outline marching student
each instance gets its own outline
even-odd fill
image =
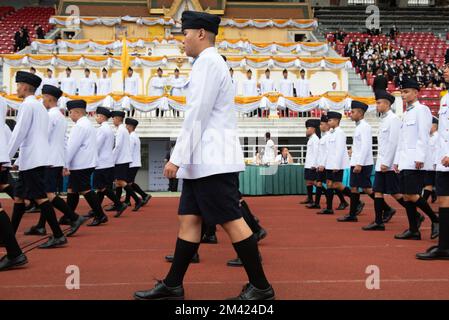
[[[306,130],[306,135],[308,139],[306,157],[304,167],[304,177],[306,182],[307,192],[307,199],[299,204],[311,204],[315,203],[313,199],[313,188],[316,181],[318,157],[320,133],[319,127],[320,127],[320,119],[309,119],[305,122]]]
[[[416,254],[416,259],[427,260],[449,260],[449,93],[446,93],[441,100],[439,113],[438,134],[436,161],[436,175],[435,186],[438,199],[439,213],[439,235],[438,244],[427,249],[426,252]],[[449,56],[445,57],[444,73],[443,73],[446,84],[449,84]]]
[[[420,196],[424,185],[425,172],[423,169],[430,138],[429,134],[432,123],[432,116],[429,108],[418,101],[419,84],[413,79],[407,79],[402,82],[401,89],[401,94],[403,99],[406,103],[406,111],[403,118],[403,122],[400,134],[399,142],[395,157],[394,166],[396,172],[400,172],[400,183],[401,191],[404,195],[405,206],[410,227],[401,234],[395,235],[395,239],[412,240],[421,240],[421,235],[419,228],[419,219],[417,219],[417,208],[419,208],[432,220],[431,235],[432,239],[438,237],[439,219],[425,200]]]
[[[129,132],[130,142],[130,149],[132,160],[129,166],[127,179],[127,183],[130,188],[141,196],[142,200],[142,206],[146,205],[151,198],[151,196],[143,191],[138,184],[135,183],[135,179],[138,171],[141,166],[141,143],[140,138],[135,131],[136,128],[139,122],[137,120],[130,118],[125,119],[126,128]],[[127,190],[126,195],[125,203],[130,202],[131,194]],[[134,208],[133,211],[137,211],[139,208]]]
[[[27,72],[20,71],[16,72],[17,92],[18,97],[24,99],[19,108],[16,124],[9,142],[8,149],[9,158],[12,159],[20,147],[19,159],[19,176],[15,186],[15,193],[12,220],[13,232],[17,232],[21,220],[25,211],[25,206],[24,199],[31,199],[35,200],[54,234],[46,242],[38,247],[44,249],[62,246],[67,244],[67,240],[62,231],[58,223],[54,210],[45,193],[45,173],[46,167],[49,163],[48,157],[50,153],[48,134],[49,122],[49,116],[44,106],[37,99],[35,95],[36,89],[41,85],[41,79],[37,76]]]
[[[320,121],[320,127],[321,137],[319,141],[318,154],[317,162],[316,187],[316,191],[315,202],[311,204],[306,205],[306,207],[312,209],[312,208],[319,209],[321,208],[320,203],[321,197],[324,189],[323,185],[326,181],[326,176],[325,167],[327,155],[327,140],[329,136],[329,130],[328,119],[326,115],[322,115]]]
[[[127,206],[126,204],[122,203],[113,190],[114,172],[114,164],[113,151],[115,140],[114,133],[108,122],[108,121],[111,116],[111,111],[103,107],[98,107],[96,111],[96,122],[100,125],[96,130],[97,158],[97,162],[94,173],[93,179],[94,189],[96,189],[99,202],[101,207],[105,195],[112,201],[117,212],[116,215],[119,216],[126,210]],[[95,212],[91,212],[93,216]]]
[[[99,202],[97,195],[91,188],[91,177],[96,166],[97,158],[96,132],[91,122],[86,115],[86,102],[83,100],[74,100],[67,102],[68,115],[75,124],[72,128],[67,142],[66,157],[66,164],[64,170],[64,175],[69,177],[67,193],[67,204],[75,211],[79,201],[79,195],[82,194],[94,213],[94,220],[86,226],[98,226],[109,221]]]
[[[424,187],[422,196],[426,203],[431,196],[433,204],[436,200],[436,195],[433,189],[435,185],[436,170],[436,161],[438,134],[438,118],[432,116],[432,126],[430,132],[429,146],[429,150],[426,155],[426,158],[424,164],[424,170],[426,170],[426,176],[424,182]]]
[[[65,162],[65,139],[67,126],[67,122],[58,107],[58,100],[62,95],[63,92],[55,86],[45,84],[42,88],[43,103],[48,112],[49,117],[48,138],[49,147],[51,151],[49,155],[49,165],[45,171],[45,191],[49,200],[54,207],[63,213],[66,220],[71,226],[70,230],[65,236],[70,236],[76,233],[77,231],[85,221],[85,219],[76,214],[66,203],[63,199],[56,195],[58,178],[63,175],[63,169]],[[25,235],[46,235],[45,225],[46,221],[44,216],[41,212],[38,224],[25,231]]]
[[[9,161],[1,164],[0,175],[0,193],[5,193],[12,199],[14,199],[14,188],[12,184],[10,184],[10,173],[11,165]],[[12,132],[10,128],[6,123],[7,105],[3,103],[0,103],[0,138],[4,147],[7,147],[12,135]]]
[[[130,147],[130,140],[129,133],[123,121],[125,117],[125,112],[121,111],[112,111],[111,114],[113,121],[113,123],[117,130],[115,140],[115,146],[113,150],[113,156],[115,167],[114,172],[114,176],[116,187],[116,195],[120,200],[123,189],[131,195],[135,202],[135,207],[133,211],[139,210],[143,206],[143,201],[139,198],[130,185],[127,184],[129,166],[132,161],[132,157]],[[118,210],[114,207],[106,211]]]

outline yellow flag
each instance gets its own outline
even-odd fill
[[[124,37],[122,41],[122,51],[121,55],[122,73],[122,78],[125,79],[127,75],[128,68],[130,67],[130,57],[128,53],[128,51],[126,37]]]

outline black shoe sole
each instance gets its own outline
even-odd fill
[[[14,269],[17,269],[27,264],[28,264],[28,262],[30,261],[26,260],[25,261],[18,263],[15,264],[3,269],[0,269],[0,272],[6,271]]]
[[[169,300],[172,301],[181,300],[185,300],[184,296],[180,297],[171,297],[155,299],[149,299],[141,298],[135,295],[134,294],[134,299],[142,301],[148,301],[152,300],[157,301]]]

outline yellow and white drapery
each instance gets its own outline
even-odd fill
[[[374,97],[363,97],[347,96],[335,97],[326,95],[303,98],[291,97],[286,97],[275,93],[262,96],[250,97],[236,97],[234,108],[237,112],[246,113],[252,112],[260,108],[265,110],[276,109],[283,110],[286,108],[296,112],[307,112],[315,109],[319,109],[340,111],[349,110],[352,100],[362,101],[370,106],[369,111],[375,110],[375,101]],[[103,106],[113,110],[128,110],[133,108],[142,112],[147,112],[159,109],[165,111],[172,109],[179,111],[186,111],[188,108],[185,97],[168,96],[132,96],[120,94],[112,94],[105,96],[75,96],[65,95],[59,99],[58,104],[61,109],[65,109],[67,101],[78,99],[84,99],[87,103],[87,111],[91,112],[95,111],[98,106]],[[22,101],[15,95],[0,94],[0,101],[13,109],[17,109]]]
[[[246,56],[228,56],[227,61],[228,65],[233,68],[243,68],[248,67],[257,69],[278,67],[276,68],[294,68],[315,69],[319,68],[336,69],[351,68],[352,66],[350,63],[349,58],[340,58],[318,57],[284,57],[276,56],[268,57]]]
[[[280,52],[280,53],[297,54],[311,53],[316,54],[323,54],[327,53],[329,48],[327,43],[321,42],[314,43],[310,42],[303,42],[281,43],[277,42],[271,43],[251,42],[244,40],[223,40],[218,43],[218,48],[224,50],[232,49],[233,50],[237,50],[251,54],[251,53],[266,54],[272,53],[273,54]]]
[[[137,24],[150,26],[157,25],[161,25],[166,26],[171,25],[175,25],[175,21],[170,18],[152,18],[132,17],[128,16],[120,17],[91,17],[69,16],[53,16],[49,18],[49,23],[63,26],[68,27],[76,25],[83,24],[90,26],[97,25],[114,26],[122,23],[123,22],[133,22]]]
[[[279,28],[287,28],[287,27],[300,29],[317,28],[318,24],[317,20],[313,19],[222,19],[220,26],[225,27],[248,28],[246,27],[266,28],[270,28],[274,27]]]

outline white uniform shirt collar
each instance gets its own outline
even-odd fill
[[[412,110],[415,106],[419,105],[419,101],[415,101],[413,104],[409,105],[407,105],[406,110],[407,111]]]
[[[52,108],[48,109],[49,112],[56,109],[57,110],[59,111],[59,108],[57,106],[53,106],[55,107],[50,107]]]
[[[24,102],[29,101],[37,101],[37,97],[34,95],[29,95],[31,96],[27,96],[24,100]]]
[[[385,118],[391,114],[392,114],[392,110],[391,109],[387,111],[388,112],[382,113],[380,114],[380,118],[383,118],[381,119]]]

